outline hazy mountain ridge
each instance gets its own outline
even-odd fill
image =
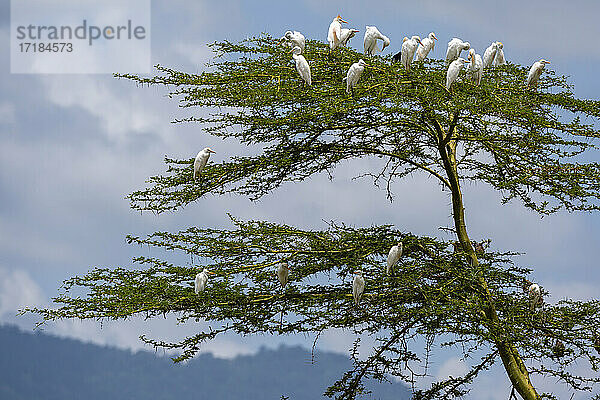
[[[323,398],[322,393],[331,384],[351,365],[348,358],[335,353],[317,352],[314,365],[310,363],[311,353],[300,347],[281,347],[275,350],[262,349],[254,356],[240,356],[230,360],[218,359],[209,354],[203,354],[186,364],[175,364],[167,357],[161,357],[149,352],[131,352],[38,333],[30,334],[11,326],[0,325],[0,399],[15,400],[55,400],[82,399],[91,400],[180,399],[184,398],[213,399],[279,400],[283,394],[292,400]],[[373,394],[366,397],[376,399],[409,399],[410,394],[406,387],[400,384],[384,384],[370,385]]]

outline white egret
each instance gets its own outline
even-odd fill
[[[295,46],[291,51],[293,54],[293,58],[295,62],[296,69],[303,80],[306,84],[311,85],[311,74],[310,67],[307,61],[303,55],[301,55],[301,50],[299,46]]]
[[[403,247],[403,246],[402,242],[398,242],[398,244],[391,247],[388,254],[387,260],[386,275],[390,274],[391,270],[399,261],[402,255]]]
[[[475,49],[470,49],[468,58],[471,63],[470,64],[467,73],[473,83],[479,86],[482,78],[483,69],[483,65],[482,58],[479,54],[476,54]],[[476,242],[476,245],[479,244],[483,250],[483,245]]]
[[[402,52],[400,51],[397,53],[392,57],[394,62],[400,62],[401,60],[401,56]],[[402,43],[403,43],[409,40],[408,37],[404,37]]]
[[[503,50],[503,46],[502,42],[497,42],[497,52],[494,61],[494,66],[500,66],[505,65],[507,64],[505,58]]]
[[[357,84],[360,77],[364,71],[366,65],[367,66],[366,62],[361,58],[358,62],[352,64],[347,73],[346,79],[347,81],[347,93],[350,94],[352,90]]]
[[[334,18],[329,27],[327,39],[329,43],[330,47],[330,51],[332,51],[339,47],[341,42],[341,23],[347,23],[347,21],[344,21],[340,15]]]
[[[377,40],[382,40],[383,43],[381,51],[383,51],[390,43],[390,39],[386,36],[381,33],[375,26],[366,26],[364,38],[364,51],[365,55],[371,56],[375,54],[379,50],[377,46]]]
[[[204,268],[202,272],[198,273],[195,278],[195,293],[198,294],[204,291],[205,290],[208,279],[208,274],[215,274],[212,272],[208,271],[208,269]]]
[[[435,40],[438,40],[433,31],[427,37],[421,40],[421,44],[418,46],[416,54],[416,60],[421,62],[426,59],[430,51],[434,49],[435,45]]]
[[[483,57],[483,66],[484,68],[488,68],[493,65],[494,60],[495,60],[499,45],[502,42],[492,42],[485,51]]]
[[[541,59],[533,64],[528,74],[527,81],[527,86],[530,87],[535,87],[543,70],[544,69],[546,64],[550,64],[550,62],[544,59]]]
[[[279,264],[277,272],[277,275],[282,288],[286,288],[285,287],[288,281],[289,275],[289,267],[287,263],[283,262]]]
[[[422,44],[421,40],[419,36],[412,36],[411,39],[404,41],[402,45],[401,56],[401,63],[408,72],[410,69],[410,65],[413,59],[419,45]]]
[[[353,293],[353,297],[355,305],[358,305],[364,292],[365,286],[365,281],[364,279],[362,270],[357,270],[355,274],[352,285]]]
[[[446,63],[448,64],[454,61],[459,58],[461,53],[463,50],[467,51],[471,48],[469,42],[464,42],[460,39],[454,37],[448,44],[446,56]]]
[[[297,31],[286,31],[285,35],[279,40],[288,46],[292,48],[296,46],[300,47],[302,52],[304,52],[305,46],[305,38],[303,34]]]
[[[207,147],[200,151],[197,155],[194,162],[193,166],[194,170],[193,175],[193,179],[196,180],[198,176],[207,163],[211,153],[217,153],[211,149]]]
[[[452,62],[449,67],[447,71],[446,89],[450,90],[451,86],[457,79],[460,72],[463,68],[465,63],[469,62],[460,57]]]
[[[351,38],[355,36],[355,34],[359,32],[359,30],[353,29],[342,28],[341,30],[340,39],[340,45],[346,47],[348,42]]]
[[[542,294],[539,285],[534,283],[535,284],[531,284],[528,288],[528,293],[530,304],[530,309],[533,310],[539,305],[541,305],[542,301]]]

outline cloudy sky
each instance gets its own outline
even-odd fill
[[[9,1],[0,2],[0,83],[0,322],[12,322],[31,330],[33,319],[14,316],[18,307],[48,304],[63,280],[97,266],[126,266],[139,249],[125,246],[125,233],[143,234],[165,229],[176,230],[192,225],[228,227],[227,211],[241,218],[257,218],[309,227],[323,228],[321,220],[336,220],[355,225],[390,224],[418,234],[443,235],[437,228],[450,225],[450,200],[434,181],[418,175],[395,185],[396,197],[392,204],[369,181],[351,180],[357,168],[369,169],[368,161],[341,165],[333,182],[319,175],[303,183],[287,185],[254,204],[241,197],[211,198],[194,203],[180,213],[157,216],[132,212],[124,195],[142,187],[146,177],[163,171],[162,156],[190,157],[207,145],[216,149],[215,162],[233,151],[242,151],[236,144],[207,137],[198,126],[170,124],[171,119],[188,115],[160,88],[141,88],[108,75],[73,75],[11,74],[9,55]],[[289,2],[167,0],[152,2],[152,62],[191,72],[200,72],[211,54],[205,44],[222,39],[235,40],[265,32],[278,36],[289,29],[301,30],[307,38],[325,40],[329,21],[339,13],[354,27],[364,32],[364,25],[375,25],[393,41],[388,51],[397,52],[403,37],[435,31],[440,41],[432,56],[443,57],[447,40],[456,36],[468,41],[481,53],[491,41],[502,40],[507,60],[528,65],[540,58],[549,59],[557,73],[569,75],[578,97],[599,99],[600,81],[595,73],[600,56],[599,2],[528,1],[482,2],[471,1],[369,2],[348,1],[341,3],[312,0]],[[535,267],[535,278],[552,293],[551,301],[566,297],[586,299],[600,296],[596,251],[600,246],[600,215],[560,213],[543,219],[517,204],[501,206],[497,195],[486,187],[472,185],[465,188],[467,222],[473,238],[492,237],[495,248],[522,251],[521,263]],[[169,320],[146,325],[138,321],[100,326],[91,323],[69,322],[48,327],[48,331],[135,350],[142,346],[136,337],[143,332],[168,339],[191,331],[189,327],[177,327]],[[306,338],[243,338],[228,337],[204,349],[223,357],[255,351],[261,344],[308,343]],[[321,348],[346,352],[353,338],[332,332],[320,341]],[[450,354],[440,358],[433,375],[455,374],[465,366]],[[495,398],[496,393],[481,391],[476,398]],[[361,33],[350,43],[354,48],[362,47]]]

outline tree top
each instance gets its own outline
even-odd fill
[[[517,197],[526,207],[545,215],[560,209],[590,211],[600,207],[600,165],[596,162],[600,101],[576,99],[566,78],[546,69],[536,89],[524,88],[529,67],[512,64],[485,70],[481,85],[477,87],[463,79],[453,85],[451,91],[445,90],[446,67],[441,60],[427,60],[407,72],[389,56],[370,56],[366,69],[352,95],[346,95],[344,79],[349,66],[365,55],[344,47],[332,54],[324,43],[309,40],[304,54],[312,70],[313,82],[311,87],[302,85],[287,48],[268,35],[237,42],[218,42],[211,45],[216,57],[204,73],[190,74],[157,65],[158,76],[116,75],[143,84],[168,86],[171,96],[179,98],[181,108],[202,109],[194,115],[173,122],[199,122],[208,134],[223,138],[233,138],[251,147],[252,155],[226,155],[227,161],[207,165],[202,182],[192,181],[191,159],[166,158],[167,174],[150,178],[150,186],[129,196],[133,208],[158,212],[177,209],[207,194],[239,193],[256,200],[287,181],[301,181],[316,173],[330,172],[343,160],[365,157],[379,157],[386,161],[378,173],[369,172],[376,183],[384,182],[390,198],[392,181],[417,171],[432,175],[447,187],[439,152],[440,146],[453,145],[457,152],[456,166],[461,179],[485,182],[501,192],[504,202]]]

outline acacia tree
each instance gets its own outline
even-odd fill
[[[422,348],[457,345],[472,365],[466,375],[437,382],[429,388],[415,391],[415,398],[451,398],[465,394],[476,376],[500,360],[515,391],[528,400],[542,397],[530,381],[530,374],[556,377],[575,390],[591,390],[598,377],[600,343],[594,329],[600,325],[599,302],[564,301],[533,308],[522,286],[529,284],[531,270],[516,266],[512,252],[477,251],[466,229],[462,184],[469,181],[486,183],[501,193],[504,202],[514,199],[543,216],[562,209],[570,211],[597,211],[600,205],[600,165],[593,161],[600,132],[594,126],[600,116],[600,102],[575,98],[566,78],[545,71],[536,90],[524,88],[527,68],[514,64],[486,70],[480,87],[459,79],[450,93],[444,87],[446,67],[440,60],[426,60],[408,72],[385,56],[370,57],[368,66],[352,96],[346,95],[343,78],[350,65],[365,56],[345,47],[331,54],[325,44],[309,40],[304,54],[311,64],[313,85],[302,86],[287,49],[267,35],[236,43],[226,41],[211,45],[217,56],[204,73],[190,74],[157,65],[157,76],[117,75],[141,84],[167,86],[183,108],[204,110],[178,122],[197,122],[212,136],[235,139],[253,148],[254,155],[232,156],[222,163],[208,163],[199,180],[192,180],[192,159],[166,159],[167,173],[149,178],[149,187],[128,195],[133,209],[160,213],[180,209],[204,196],[237,193],[255,201],[285,183],[299,181],[323,172],[331,175],[342,161],[367,157],[381,157],[381,169],[362,172],[391,197],[397,180],[416,172],[432,177],[442,185],[451,199],[455,242],[413,235],[388,225],[357,228],[334,222],[321,231],[260,221],[241,221],[231,216],[232,230],[192,227],[177,233],[157,232],[144,237],[128,236],[129,242],[184,253],[193,257],[192,265],[178,265],[155,257],[135,257],[137,269],[99,268],[64,282],[64,291],[55,298],[56,309],[30,309],[48,321],[68,318],[117,320],[137,316],[151,318],[174,312],[179,322],[208,321],[212,326],[175,344],[145,337],[141,338],[154,346],[181,350],[176,361],[192,358],[203,343],[229,331],[239,334],[318,334],[328,328],[344,328],[372,336],[379,343],[367,359],[354,358],[354,366],[326,391],[330,397],[353,399],[361,392],[363,379],[395,376],[414,383],[423,372],[414,367],[426,363]],[[366,288],[361,304],[354,306],[349,280],[356,269],[365,270]],[[405,253],[390,277],[385,275],[385,257],[390,247],[401,240]],[[214,273],[205,292],[195,295],[192,278],[205,265]],[[291,265],[290,285],[281,290],[274,271],[282,261]],[[576,360],[585,373],[568,368]]]

